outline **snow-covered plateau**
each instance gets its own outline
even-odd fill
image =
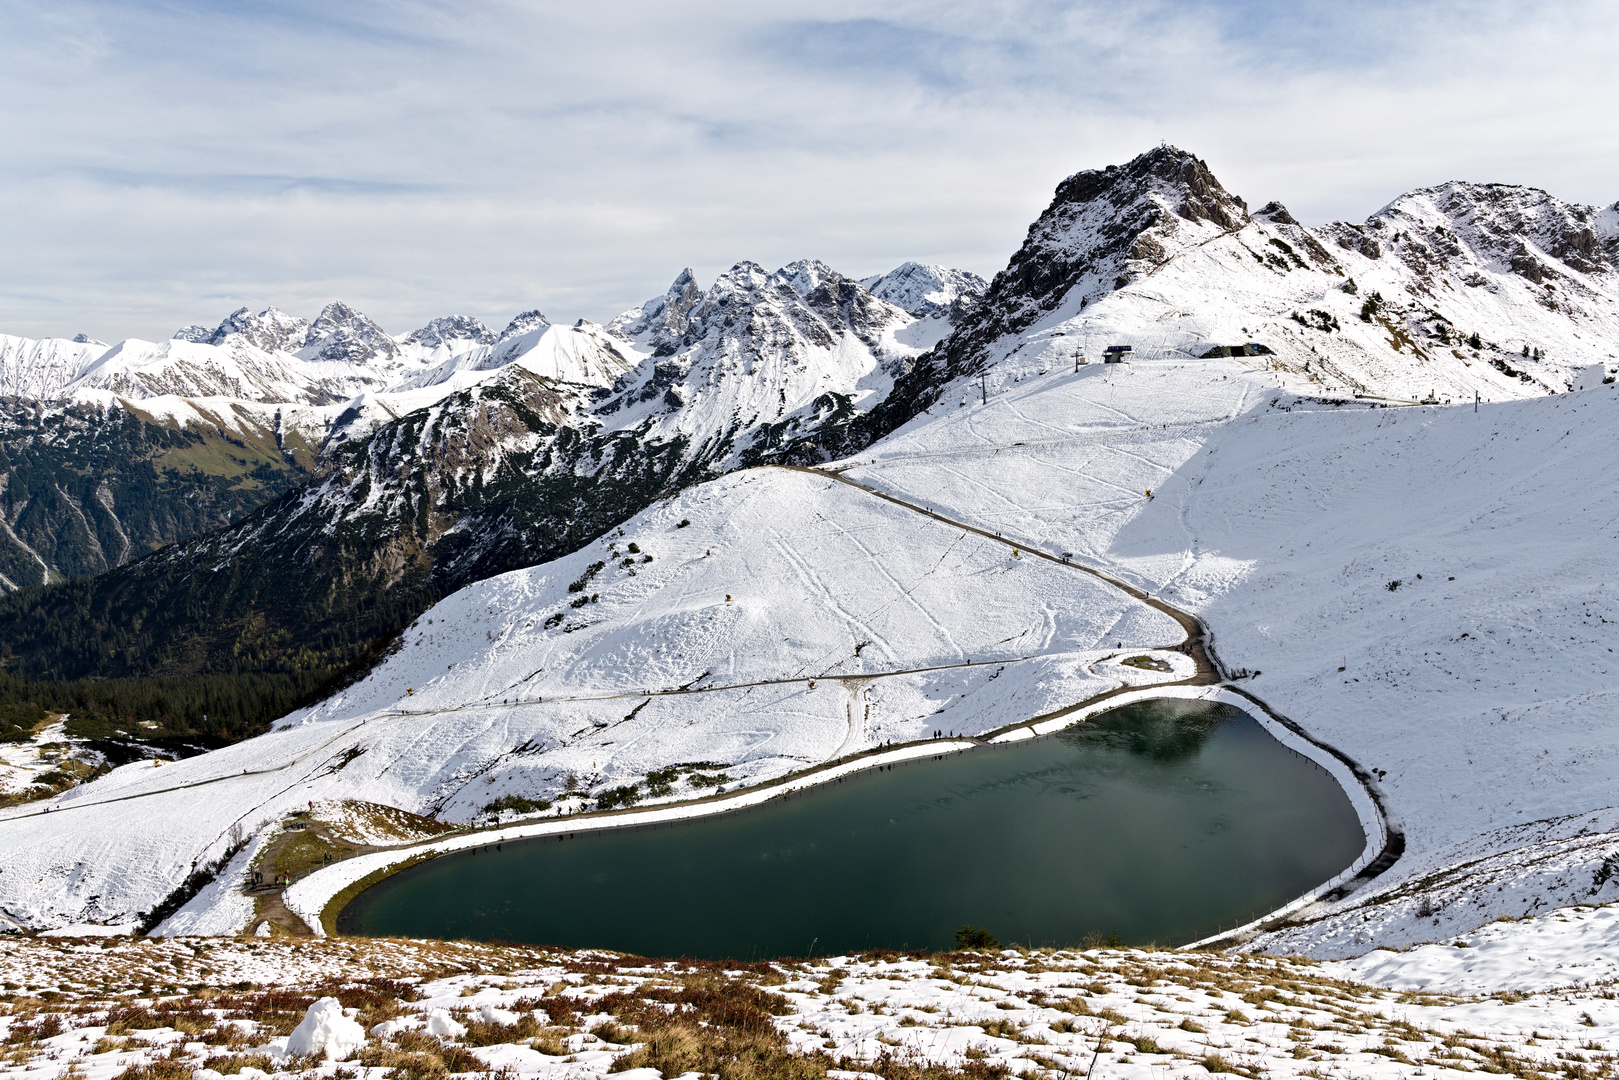
[[[1457,184],[1407,194],[1362,225],[1304,229],[1275,203],[1252,215],[1191,157],[1165,147],[1126,166],[1071,177],[1011,263],[970,307],[899,277],[860,285],[809,262],[771,273],[742,263],[705,292],[683,274],[665,294],[588,333],[630,365],[588,406],[600,422],[723,442],[735,414],[762,425],[822,415],[816,386],[835,386],[840,425],[785,457],[669,493],[569,556],[471,583],[423,613],[367,677],[246,742],[177,763],[129,765],[49,801],[0,812],[0,911],[21,929],[140,923],[171,897],[163,933],[220,933],[319,926],[327,899],[375,868],[482,840],[464,832],[403,837],[302,878],[271,913],[240,888],[296,810],[341,835],[338,818],[368,804],[516,835],[680,765],[674,785],[643,792],[641,813],[693,813],[895,753],[935,752],[1130,688],[1222,682],[1358,769],[1347,781],[1375,806],[1385,860],[1370,873],[1227,941],[1245,950],[1342,962],[1311,970],[1408,990],[1472,992],[1612,979],[1613,908],[1619,894],[1619,752],[1611,731],[1619,700],[1619,486],[1604,466],[1619,435],[1619,388],[1583,374],[1619,355],[1619,216],[1519,188]],[[790,350],[740,350],[736,310],[797,329]],[[1570,1011],[1454,1019],[1475,1030],[1560,1031]],[[904,330],[954,307],[954,328],[940,341],[905,344]],[[1200,672],[1188,624],[1210,645],[1219,669]],[[1267,965],[1282,961],[1233,956],[1163,963]],[[1119,663],[1141,653],[1165,660],[1166,673]],[[1108,345],[1132,345],[1128,363],[1098,363]],[[1411,1068],[1387,1052],[1359,1073]],[[935,1048],[959,1044],[917,1019]],[[724,775],[723,798],[696,804]],[[1263,1068],[1303,1068],[1308,1053]]]

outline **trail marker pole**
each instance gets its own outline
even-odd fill
[[[1479,392],[1475,389],[1475,413],[1479,412]]]
[[[981,382],[981,393],[982,399],[981,403],[987,405],[987,383],[985,374],[981,374],[980,378]]]

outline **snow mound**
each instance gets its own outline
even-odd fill
[[[466,1034],[467,1028],[452,1017],[448,1011],[442,1008],[430,1009],[425,1018],[424,1029],[428,1035],[440,1038],[457,1038]]]
[[[323,997],[311,1004],[304,1017],[287,1039],[286,1050],[292,1057],[308,1057],[321,1056],[330,1061],[342,1060],[350,1056],[365,1043],[366,1033],[360,1024],[348,1017],[337,998]]]

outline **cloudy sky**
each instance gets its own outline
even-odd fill
[[[878,272],[911,258],[995,272],[1066,174],[1125,160],[1163,140],[1195,152],[1251,206],[1278,197],[1304,222],[1364,217],[1407,188],[1454,178],[1531,184],[1583,203],[1619,200],[1619,5],[1594,2],[1261,0],[877,2],[445,0],[0,0],[0,333],[165,338],[179,326],[270,303],[306,317],[340,297],[399,332],[453,311],[501,325],[517,310],[537,306],[554,319],[605,319],[663,288],[687,264],[705,281],[742,258],[773,266],[809,255],[854,275]]]

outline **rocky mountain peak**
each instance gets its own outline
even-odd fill
[[[405,343],[420,345],[429,348],[448,346],[453,342],[484,344],[494,344],[500,339],[492,329],[475,317],[459,315],[434,318],[423,327],[412,332],[404,338]]]
[[[215,328],[210,330],[200,325],[187,326],[176,332],[172,339],[220,346],[233,338],[266,352],[295,352],[306,344],[310,323],[271,306],[256,314],[244,306],[231,313]]]
[[[372,320],[343,302],[334,302],[327,305],[309,328],[306,344],[298,354],[302,359],[355,363],[373,363],[379,360],[392,361],[399,357],[399,348],[393,337]]]
[[[1262,218],[1276,224],[1289,225],[1298,225],[1297,220],[1289,213],[1284,205],[1278,201],[1273,200],[1254,213],[1254,217]]]
[[[1174,147],[1162,145],[1126,163],[1076,173],[1059,184],[1051,205],[1030,228],[1022,247],[995,278],[956,334],[977,341],[1019,331],[1065,304],[1078,309],[1168,262],[1178,250],[1241,227],[1250,220],[1245,201],[1226,191],[1200,158]]]
[[[676,277],[665,293],[621,314],[609,324],[608,331],[645,346],[656,348],[663,344],[679,340],[687,330],[689,312],[703,300],[704,292],[697,284],[692,270],[686,267]]]
[[[813,259],[802,259],[786,265],[770,276],[790,288],[801,297],[806,297],[826,283],[830,283],[834,286],[845,278],[822,261]]]
[[[944,314],[957,321],[982,296],[989,284],[974,273],[940,266],[908,261],[885,274],[864,279],[859,283],[875,296],[895,305],[920,318]]]
[[[1547,256],[1582,274],[1604,275],[1619,269],[1619,228],[1611,210],[1564,202],[1540,189],[1526,186],[1455,181],[1411,191],[1390,203],[1370,219],[1362,231],[1370,230],[1388,247],[1398,241],[1402,255],[1410,249],[1427,264],[1469,251],[1482,265],[1503,268],[1538,281],[1545,277]]]
[[[520,313],[514,317],[500,334],[496,340],[501,341],[550,325],[549,321],[543,313],[536,308]]]

